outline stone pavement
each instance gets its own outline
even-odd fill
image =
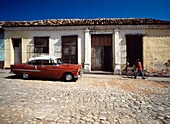
[[[170,85],[167,79],[162,82],[150,80],[141,80],[140,78],[136,80],[118,76],[106,75],[93,75],[85,74],[76,82],[72,82],[68,83],[54,80],[47,80],[33,79],[27,80],[19,79],[16,77],[5,77],[9,73],[0,73],[0,94],[0,124],[92,124],[159,124],[170,124]]]

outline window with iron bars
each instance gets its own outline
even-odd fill
[[[49,37],[34,37],[34,53],[47,53],[45,54],[49,53]]]
[[[34,38],[33,42],[30,42],[27,46],[27,59],[34,57],[40,56],[43,55],[49,55],[49,37],[34,37]]]

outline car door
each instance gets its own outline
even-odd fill
[[[41,61],[37,60],[34,60],[30,61],[26,64],[24,68],[25,68],[25,72],[23,73],[27,73],[32,77],[41,77]]]
[[[56,65],[53,60],[43,60],[42,63],[41,68],[39,68],[41,71],[42,76],[48,78],[56,78],[56,71],[57,73],[56,69]]]
[[[40,60],[35,60],[33,66],[34,64],[34,71],[33,69],[34,75],[32,76],[37,77],[43,77],[44,75],[42,73],[42,61]]]

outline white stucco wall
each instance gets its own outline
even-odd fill
[[[6,68],[10,67],[11,64],[14,64],[14,52],[12,44],[12,38],[21,38],[22,40],[22,62],[23,62],[27,61],[28,57],[27,52],[27,47],[29,44],[33,44],[33,38],[35,37],[39,37],[48,36],[49,38],[49,54],[50,56],[54,56],[61,57],[61,36],[65,36],[78,35],[78,63],[81,64],[84,62],[84,31],[82,30],[74,30],[54,31],[23,31],[19,30],[21,31],[6,31],[5,34],[5,63],[4,67]]]

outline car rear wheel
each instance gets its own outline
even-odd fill
[[[28,79],[29,77],[30,76],[26,73],[23,73],[22,76],[23,79]]]
[[[73,75],[70,73],[66,73],[64,77],[65,81],[72,81],[73,79]]]

